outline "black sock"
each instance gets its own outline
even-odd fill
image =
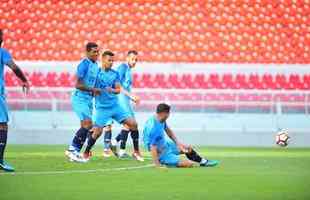
[[[94,145],[96,143],[96,139],[93,138],[91,134],[89,134],[87,145],[85,149],[85,153],[89,153],[91,149]]]
[[[123,136],[121,133],[122,132],[120,132],[115,139],[117,142],[121,141]]]
[[[86,140],[87,136],[89,130],[85,128],[81,127],[76,133],[72,141],[72,144],[71,145],[77,149],[79,151],[81,150]]]
[[[185,154],[188,159],[193,161],[196,162],[200,163],[202,159],[201,155],[200,157],[199,154],[193,149],[192,148],[191,152]]]
[[[138,130],[134,130],[136,131],[131,131],[131,137],[133,141],[134,152],[135,151],[139,151],[139,134]]]
[[[110,149],[111,144],[111,140],[112,134],[111,130],[107,131],[105,131],[104,138],[104,148],[106,149]]]
[[[120,133],[120,135],[122,135],[121,139],[120,148],[120,149],[124,149],[122,150],[126,149],[126,145],[128,137],[128,135],[130,131],[122,129]]]
[[[5,130],[0,130],[0,163],[4,162],[3,161],[3,160],[5,149],[7,142],[7,132],[9,131]]]

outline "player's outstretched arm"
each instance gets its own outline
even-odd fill
[[[95,95],[94,96],[100,95],[101,91],[99,88],[93,88],[87,87],[84,83],[82,79],[78,78],[76,82],[75,87],[76,88],[83,91],[91,92]]]
[[[121,93],[125,94],[127,96],[134,102],[138,104],[140,102],[140,98],[138,96],[134,95],[122,87],[121,88]]]
[[[158,148],[154,145],[151,145],[150,150],[154,165],[157,167],[161,167],[159,160],[157,149]]]
[[[184,153],[188,151],[187,147],[180,142],[179,141],[176,137],[173,131],[167,126],[165,130],[166,130],[167,135],[175,142],[180,150],[180,151]]]
[[[15,74],[22,82],[23,91],[26,93],[28,93],[30,86],[28,82],[26,77],[22,71],[17,65],[14,61],[11,61],[7,64],[8,66]]]

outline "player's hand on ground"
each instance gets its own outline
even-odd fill
[[[96,96],[100,95],[101,94],[101,90],[97,88],[93,88],[92,91],[93,95]]]
[[[29,94],[28,93],[30,89],[30,86],[28,82],[23,82],[22,85],[22,89],[25,94]]]
[[[156,165],[156,169],[164,171],[168,170],[167,166],[163,165]]]

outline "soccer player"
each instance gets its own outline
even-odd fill
[[[203,158],[190,146],[182,144],[176,137],[174,133],[168,126],[166,122],[169,116],[170,112],[170,106],[163,103],[158,105],[156,111],[156,115],[151,117],[146,123],[144,127],[143,136],[144,145],[151,154],[154,163],[156,167],[168,166],[177,167],[192,167],[196,163],[203,167],[207,167],[216,166],[219,162],[215,160],[210,160]],[[184,160],[180,160],[180,154],[185,154],[188,159]]]
[[[118,72],[112,69],[111,68],[113,64],[114,54],[110,51],[104,51],[102,55],[102,67],[99,72],[97,79],[96,86],[101,89],[101,94],[95,97],[95,117],[93,131],[88,139],[87,146],[84,153],[84,158],[88,160],[91,155],[91,149],[95,143],[97,139],[101,136],[103,129],[112,119],[122,124],[127,126],[136,137],[140,136],[137,128],[137,124],[134,118],[130,116],[130,114],[120,106],[117,95],[121,92],[121,86]],[[139,148],[135,147],[135,154],[140,156]]]
[[[80,63],[77,68],[76,77],[77,75],[77,80],[75,86],[75,90],[72,94],[71,100],[73,109],[75,113],[76,113],[80,120],[80,129],[76,132],[71,144],[64,154],[72,161],[82,161],[85,159],[79,154],[87,138],[89,131],[92,127],[93,100],[93,97],[100,94],[100,89],[95,88],[96,79],[99,71],[99,67],[97,62],[99,54],[99,48],[97,44],[92,42],[88,42],[86,46],[86,58],[82,59]]]
[[[30,87],[28,82],[24,74],[20,68],[16,65],[12,58],[11,54],[5,49],[1,47],[2,46],[3,38],[3,31],[0,29],[0,169],[4,170],[9,172],[14,171],[14,168],[4,161],[4,155],[5,149],[7,142],[8,124],[7,124],[9,120],[8,115],[8,109],[6,101],[5,93],[4,72],[4,66],[7,65],[15,74],[22,82],[22,87],[24,92],[26,93],[28,92]]]
[[[126,63],[122,63],[122,64],[118,66],[117,71],[119,75],[121,87],[121,91],[118,97],[119,102],[121,106],[126,112],[130,114],[130,117],[135,118],[135,117],[131,101],[138,104],[140,101],[139,97],[131,93],[132,85],[133,82],[132,77],[132,69],[135,67],[138,60],[138,52],[134,50],[130,50],[127,54]],[[120,142],[120,150],[116,154],[120,158],[124,158],[129,157],[125,150],[126,148],[126,144],[128,136],[130,130],[128,126],[124,125],[121,131],[115,139],[116,143]],[[106,152],[108,146],[107,142],[111,141],[111,126],[109,126],[105,134],[105,148],[104,152]],[[139,142],[138,137],[135,136],[134,133],[131,133],[131,137],[133,141],[133,145],[136,151],[139,151],[135,148],[139,146]],[[143,158],[138,155],[133,154],[133,157],[138,160],[143,161]],[[108,153],[104,153],[105,156]]]

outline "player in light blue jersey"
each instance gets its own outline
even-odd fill
[[[3,32],[1,29],[0,32],[0,170],[9,171],[14,171],[14,168],[4,161],[4,155],[5,149],[7,142],[8,124],[7,124],[9,120],[8,114],[8,110],[5,93],[5,89],[4,70],[5,65],[9,67],[22,82],[22,87],[24,92],[27,93],[29,89],[29,84],[24,74],[21,70],[15,63],[12,58],[11,54],[5,49],[1,47],[2,46],[3,38]]]
[[[147,150],[151,152],[152,158],[155,166],[160,167],[164,166],[179,167],[192,167],[195,163],[199,163],[200,166],[207,167],[216,166],[219,162],[215,160],[209,160],[201,157],[191,146],[182,144],[176,137],[172,130],[168,126],[166,122],[169,116],[170,112],[170,106],[163,103],[158,105],[156,111],[156,115],[151,117],[146,123],[144,127],[143,133],[143,137],[144,145]],[[188,160],[180,160],[180,154],[185,154]]]
[[[100,89],[95,88],[96,79],[99,71],[99,67],[97,62],[99,54],[99,48],[97,44],[92,42],[88,42],[86,46],[86,58],[82,59],[82,60],[78,66],[76,74],[77,79],[75,87],[76,88],[72,95],[71,100],[73,109],[79,118],[80,122],[80,128],[76,133],[69,147],[65,152],[65,155],[72,161],[83,161],[83,157],[79,153],[83,146],[87,138],[88,133],[92,126],[93,102],[93,97],[100,94]]]
[[[118,66],[117,71],[119,74],[121,86],[121,93],[117,96],[120,104],[124,110],[129,113],[131,117],[135,118],[132,102],[138,104],[140,101],[139,97],[131,93],[133,81],[132,74],[132,69],[135,67],[138,60],[138,52],[134,50],[130,50],[127,54],[126,63],[123,63]],[[119,134],[118,134],[113,143],[117,145],[120,141],[120,150],[115,154],[120,158],[124,158],[129,157],[125,150],[126,148],[126,144],[128,136],[130,129],[125,124]],[[104,146],[104,156],[107,157],[109,155],[107,150],[109,146],[109,142],[111,141],[111,124],[106,129],[105,135]],[[131,132],[131,137],[133,141],[134,148],[139,145],[139,141],[137,141],[136,136]],[[133,154],[133,157],[138,160],[144,160],[138,155]],[[112,148],[115,152],[117,150]]]
[[[96,87],[101,89],[101,94],[95,97],[95,116],[93,132],[87,143],[87,146],[84,153],[84,158],[89,159],[91,155],[91,149],[97,140],[101,135],[104,127],[108,125],[112,119],[120,123],[128,126],[131,131],[136,135],[139,136],[136,122],[134,118],[130,116],[130,114],[120,106],[117,95],[121,92],[121,86],[118,72],[112,69],[111,68],[113,64],[114,54],[110,51],[105,51],[102,55],[102,67],[99,73],[97,78]],[[140,155],[139,149],[135,149],[135,153]]]

